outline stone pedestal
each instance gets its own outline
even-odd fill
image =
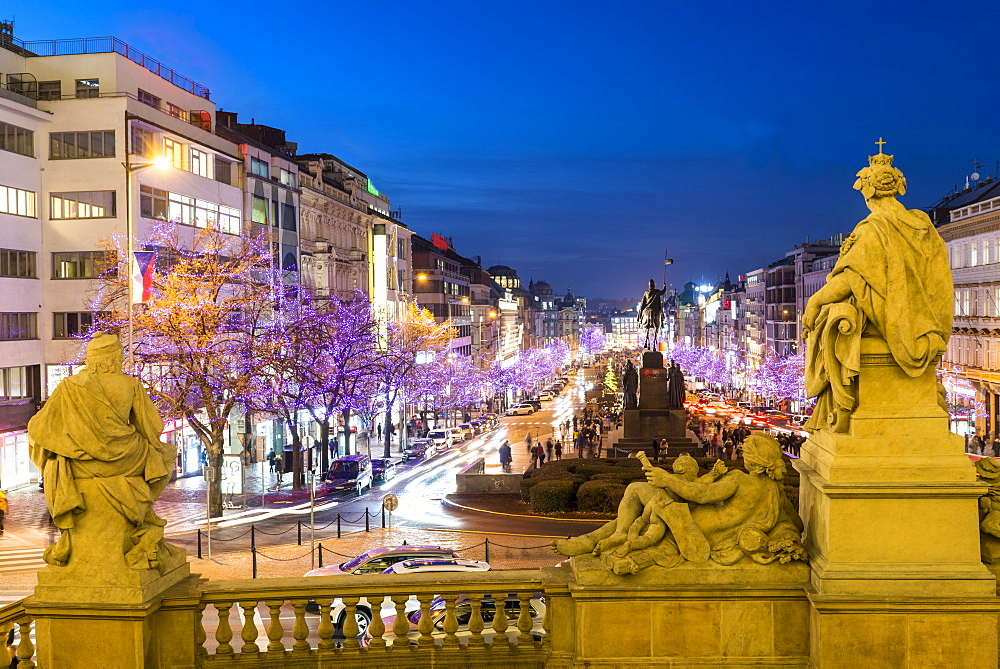
[[[71,530],[72,552],[67,566],[47,566],[38,572],[38,583],[31,598],[25,601],[25,608],[35,619],[39,667],[65,667],[90,666],[81,662],[81,658],[100,666],[131,668],[158,667],[157,627],[152,620],[159,608],[164,592],[191,577],[184,550],[173,546],[159,551],[160,569],[132,569],[126,564],[124,553],[131,526],[98,489],[95,480],[79,480],[78,486],[88,509],[75,517],[75,527]],[[162,641],[169,644],[171,640],[165,637]]]
[[[574,639],[578,666],[605,666],[709,666],[804,667],[808,665],[809,604],[804,592],[809,580],[809,567],[802,563],[724,567],[715,564],[685,565],[672,569],[650,568],[631,576],[619,576],[609,572],[600,560],[589,556],[579,556],[571,560],[570,607],[562,616],[575,620]]]
[[[661,452],[663,456],[675,456],[683,452],[692,452],[695,446],[686,436],[686,415],[684,409],[668,409],[667,385],[668,371],[664,366],[662,353],[654,351],[645,351],[642,355],[642,366],[639,370],[639,387],[638,408],[623,411],[623,438],[615,444],[618,449],[630,451],[642,451],[652,455],[652,440],[668,439],[669,447]]]
[[[816,667],[843,666],[844,657],[864,658],[868,667],[941,666],[940,657],[968,660],[967,667],[997,667],[997,617],[996,580],[980,561],[977,497],[982,494],[961,438],[949,432],[947,416],[937,403],[936,380],[933,366],[917,379],[909,377],[895,364],[883,340],[866,337],[862,339],[861,373],[858,381],[859,403],[846,434],[816,431],[802,448],[802,458],[794,463],[801,475],[800,508],[811,565],[812,655]],[[970,645],[991,649],[992,659],[967,654]]]

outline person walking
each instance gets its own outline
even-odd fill
[[[554,445],[555,457],[557,460],[561,460],[562,454],[562,440],[557,440]]]
[[[282,462],[282,458],[280,454],[276,454],[273,463],[277,478],[277,482],[276,486],[280,486],[283,477]]]
[[[537,467],[541,467],[544,463],[546,456],[545,450],[541,444],[538,444],[535,451],[538,462]]]
[[[505,440],[499,449],[499,456],[503,472],[510,473],[511,469],[512,455],[510,446],[507,440]]]
[[[275,460],[276,456],[275,452],[273,448],[271,448],[267,456],[267,459],[269,464],[270,472],[273,474],[275,471]]]
[[[525,437],[525,443],[528,454],[531,455],[533,452],[533,447],[532,438],[529,432]]]
[[[5,490],[0,490],[0,536],[4,536],[4,524],[6,513],[7,515],[8,505]]]
[[[658,439],[652,439],[652,453],[654,462],[659,460],[660,454],[660,443]]]
[[[550,463],[553,459],[553,455],[554,445],[550,437],[546,442],[545,451],[546,449],[546,456]]]

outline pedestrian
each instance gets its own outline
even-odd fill
[[[275,464],[276,454],[273,448],[271,448],[267,456],[267,459],[269,464],[270,472],[273,473],[275,472]]]
[[[3,536],[4,532],[4,523],[5,517],[7,513],[8,507],[6,495],[6,490],[0,490],[0,536]]]
[[[660,443],[658,439],[652,439],[652,453],[654,462],[659,460],[660,454]]]
[[[382,425],[378,423],[376,433],[377,431],[377,441],[381,442],[382,440]]]
[[[538,444],[535,451],[538,462],[538,467],[544,464],[546,456],[545,450],[540,443]]]
[[[557,440],[554,445],[555,457],[557,460],[561,460],[562,454],[562,440]]]
[[[533,448],[532,437],[530,433],[528,433],[525,438],[525,443],[528,454],[531,455],[533,452]]]
[[[512,455],[510,446],[507,440],[505,440],[499,449],[499,456],[503,471],[506,473],[510,473],[511,469]]]
[[[553,455],[554,445],[551,438],[547,439],[545,448],[548,460],[551,461],[553,460]]]
[[[276,454],[274,460],[274,465],[277,477],[279,485],[282,480],[283,476],[282,463],[282,458],[280,454]]]

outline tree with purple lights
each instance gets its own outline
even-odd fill
[[[166,418],[183,418],[199,438],[207,454],[208,465],[219,471],[222,466],[223,443],[232,411],[259,391],[256,381],[269,361],[262,357],[261,336],[271,321],[276,290],[271,280],[271,258],[266,238],[235,237],[207,228],[183,228],[171,223],[158,224],[140,247],[156,252],[150,301],[134,305],[132,319],[134,342],[130,358],[131,370],[145,382],[155,403]],[[116,271],[104,272],[92,310],[107,313],[100,321],[100,328],[119,334],[127,348],[129,263],[123,241],[112,239],[103,244]],[[221,476],[209,484],[209,511],[214,517],[222,514]]]
[[[380,396],[377,400],[384,415],[383,446],[383,457],[390,457],[392,411],[399,401],[408,395],[407,386],[415,380],[415,373],[419,365],[429,363],[445,352],[454,336],[454,328],[450,323],[438,324],[428,310],[422,309],[414,303],[407,303],[402,319],[386,322],[379,346],[379,373],[381,381]]]
[[[579,345],[582,352],[587,355],[594,355],[599,352],[604,350],[606,343],[606,338],[603,326],[592,325],[587,327],[581,335]]]

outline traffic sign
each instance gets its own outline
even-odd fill
[[[385,509],[391,512],[395,510],[398,506],[398,497],[395,495],[390,493],[385,495],[382,500],[382,504]]]

